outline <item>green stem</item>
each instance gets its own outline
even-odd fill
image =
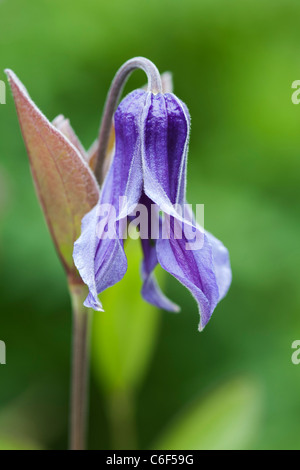
[[[73,313],[73,336],[72,359],[72,375],[71,398],[70,440],[70,450],[84,450],[86,442],[87,413],[88,407],[88,389],[89,367],[89,348],[91,312],[87,308],[83,306],[83,302],[86,296],[86,287],[82,285],[71,285],[69,286],[72,303]]]

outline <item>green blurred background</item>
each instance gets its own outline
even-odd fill
[[[129,244],[131,270],[123,282],[104,294],[105,314],[95,313],[92,354],[89,447],[93,449],[108,449],[125,445],[129,427],[141,448],[207,448],[300,449],[300,368],[291,363],[292,342],[300,338],[299,237],[300,107],[291,103],[291,83],[300,78],[299,27],[300,4],[298,0],[126,0],[66,0],[1,0],[0,5],[0,80],[6,80],[3,68],[12,68],[25,84],[33,99],[50,120],[61,112],[69,118],[86,148],[96,138],[106,94],[114,73],[124,61],[134,56],[143,55],[155,62],[161,72],[169,70],[173,73],[176,94],[188,105],[192,118],[188,179],[188,198],[191,203],[205,203],[205,226],[225,243],[231,254],[233,283],[228,295],[217,308],[204,333],[197,332],[198,318],[196,304],[188,292],[169,276],[162,277],[167,295],[183,307],[179,315],[157,312],[139,299],[139,244]],[[71,335],[71,313],[65,277],[56,255],[34,192],[27,158],[11,96],[7,89],[7,105],[0,105],[0,337],[7,344],[7,365],[0,365],[0,448],[67,448]],[[135,72],[127,86],[128,91],[145,83],[143,72]]]

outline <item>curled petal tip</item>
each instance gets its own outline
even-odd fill
[[[90,295],[92,294],[90,292],[89,294],[85,300],[83,305],[87,308],[90,308],[96,311],[103,312],[104,312],[104,310],[102,305],[97,296],[95,299],[94,296]]]
[[[181,307],[175,304],[174,305],[172,312],[177,314],[178,313],[182,312],[181,311]]]

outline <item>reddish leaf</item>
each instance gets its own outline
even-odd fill
[[[53,126],[61,132],[77,149],[85,160],[88,161],[88,156],[85,150],[70,124],[70,121],[62,115],[58,115],[52,122]]]
[[[12,90],[23,136],[29,157],[33,176],[39,198],[51,233],[59,255],[69,277],[74,278],[80,278],[73,263],[73,244],[80,234],[82,217],[96,205],[99,197],[99,188],[95,178],[84,158],[76,147],[57,129],[49,122],[32,101],[23,85],[12,71],[6,70]]]

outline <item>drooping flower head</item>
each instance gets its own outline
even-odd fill
[[[199,328],[203,329],[208,322],[217,304],[226,294],[231,282],[231,273],[228,252],[221,242],[198,226],[192,213],[186,209],[186,174],[188,145],[190,129],[190,117],[186,105],[172,93],[152,93],[151,91],[135,90],[123,99],[114,114],[115,139],[115,150],[112,162],[104,180],[98,205],[83,218],[81,235],[74,246],[74,261],[83,280],[89,287],[89,294],[84,304],[96,310],[103,310],[97,295],[121,280],[125,274],[127,267],[123,235],[129,220],[140,205],[147,208],[147,228],[141,239],[144,258],[142,268],[143,285],[142,294],[145,300],[162,309],[175,311],[179,308],[163,295],[152,272],[158,263],[190,290],[198,304],[201,319]],[[191,237],[198,243],[191,246]],[[153,237],[155,226],[157,236]]]

